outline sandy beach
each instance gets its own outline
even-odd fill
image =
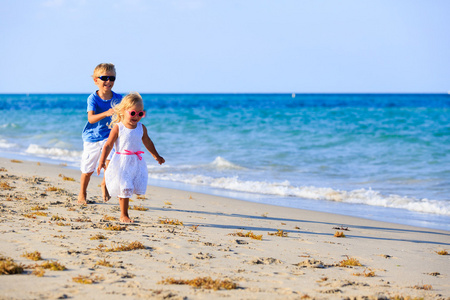
[[[77,205],[80,172],[60,165],[21,161],[0,158],[0,229],[1,233],[0,254],[0,299],[117,299],[125,297],[132,299],[148,298],[155,299],[444,299],[450,299],[450,250],[450,232],[372,221],[367,219],[259,204],[203,194],[149,186],[146,195],[132,198],[130,216],[136,222],[131,225],[120,224],[118,200],[112,199],[107,203],[101,202],[100,177],[93,177],[88,189],[88,206]]]

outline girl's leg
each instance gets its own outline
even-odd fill
[[[102,194],[103,202],[105,202],[105,203],[111,199],[109,198],[111,198],[107,189],[105,179],[105,175],[101,184]],[[109,160],[106,160],[105,165],[106,165],[105,172],[110,162]]]
[[[129,199],[130,198],[119,198],[120,208],[121,212],[120,221],[122,222],[129,223],[133,223],[133,220],[130,219],[128,215]]]

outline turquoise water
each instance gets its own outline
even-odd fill
[[[366,217],[372,219],[450,230],[450,95],[362,95],[220,94],[178,94],[144,95],[144,102],[148,115],[142,122],[147,126],[151,137],[167,163],[161,167],[147,154],[150,184],[228,196],[244,200]],[[74,168],[78,167],[82,149],[81,131],[87,119],[85,110],[87,94],[69,95],[0,95],[0,150],[5,157],[20,156],[38,160],[44,159],[55,163],[66,162]]]

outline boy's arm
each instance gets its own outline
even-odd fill
[[[97,114],[96,115],[94,111],[88,111],[88,122],[92,124],[96,123],[105,118],[108,117],[112,116],[114,114],[114,110],[115,109],[111,108],[110,109],[104,112]]]
[[[165,162],[164,158],[159,155],[154,145],[154,144],[148,135],[146,127],[143,125],[142,125],[144,133],[143,134],[142,140],[144,145],[146,148],[158,162],[160,165],[164,163]]]
[[[106,165],[105,163],[106,159],[113,148],[114,144],[117,139],[119,131],[117,124],[116,124],[111,131],[109,136],[103,148],[99,162],[99,164],[97,170],[97,174],[100,175],[100,172],[102,168],[106,170]]]

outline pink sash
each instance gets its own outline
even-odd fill
[[[139,160],[142,160],[142,158],[140,154],[146,153],[142,151],[133,152],[128,150],[123,150],[126,152],[124,153],[116,152],[116,154],[129,155],[134,155],[134,154],[138,156]]]

